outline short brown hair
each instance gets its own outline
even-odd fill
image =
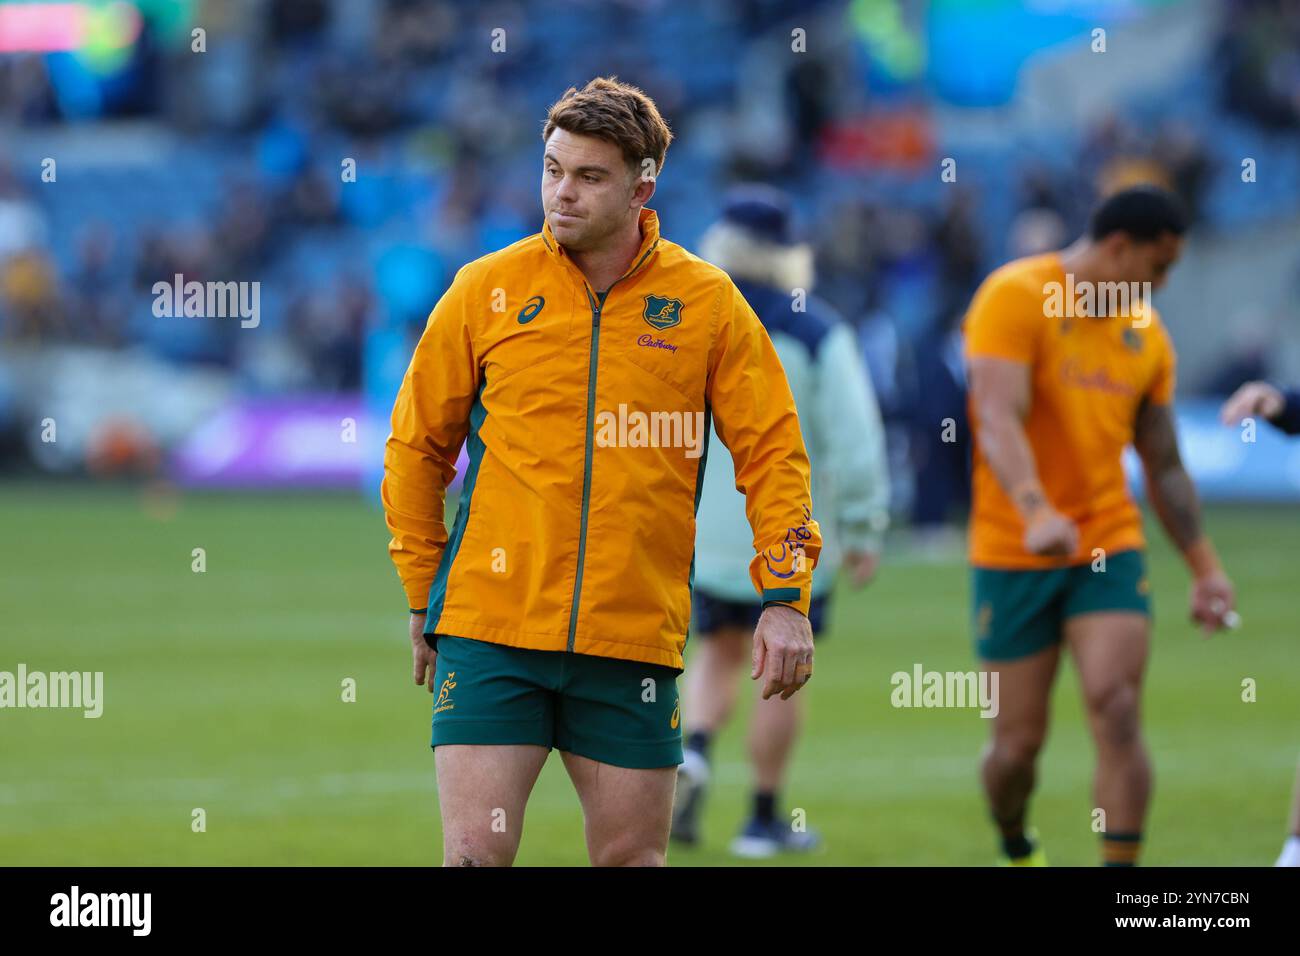
[[[542,136],[545,142],[557,127],[573,134],[594,136],[614,143],[619,147],[630,166],[639,167],[646,157],[654,160],[656,177],[662,169],[667,149],[673,136],[652,99],[637,87],[619,81],[613,76],[593,78],[581,91],[572,86],[549,109]]]

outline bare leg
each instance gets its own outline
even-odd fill
[[[683,761],[678,770],[676,795],[671,830],[672,837],[683,844],[694,845],[701,839],[700,826],[702,806],[710,775],[709,754],[711,740],[727,723],[735,709],[742,669],[749,656],[752,632],[741,628],[726,626],[698,638],[682,683],[682,711],[686,731]]]
[[[682,705],[683,720],[688,729],[716,735],[725,725],[735,710],[742,663],[749,661],[752,632],[734,627],[723,627],[709,635],[698,638],[685,675]]]
[[[511,866],[518,851],[526,803],[548,754],[547,748],[533,745],[441,745],[434,750],[444,843],[443,866]]]
[[[749,754],[754,774],[755,790],[760,793],[777,793],[781,788],[786,768],[802,723],[804,695],[808,693],[807,688],[784,702],[777,695],[763,701],[760,692],[754,706],[749,735]]]
[[[1076,662],[1088,719],[1098,753],[1094,792],[1095,806],[1105,812],[1105,832],[1112,835],[1128,834],[1138,837],[1142,831],[1152,785],[1152,770],[1140,728],[1140,702],[1143,676],[1149,648],[1149,617],[1134,612],[1099,612],[1073,616],[1066,621],[1065,634]],[[1135,862],[1138,847],[1134,847],[1130,862]]]
[[[676,766],[650,769],[633,769],[617,767],[563,751],[563,761],[582,803],[589,857],[593,866],[665,866],[676,773]]]
[[[1060,646],[1054,645],[1028,657],[1012,661],[984,662],[981,669],[998,675],[998,714],[993,720],[992,735],[982,757],[981,775],[992,815],[1004,839],[1022,838],[1028,801],[1036,781],[1036,761],[1047,734],[1050,692],[1059,663]]]

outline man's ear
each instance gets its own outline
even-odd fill
[[[652,159],[646,159],[642,167],[635,169],[634,174],[634,188],[632,196],[633,205],[640,207],[648,204],[655,191],[656,184],[655,179],[656,175]]]
[[[1130,252],[1134,241],[1128,234],[1117,230],[1105,238],[1103,246],[1107,255],[1113,262],[1121,259]]]

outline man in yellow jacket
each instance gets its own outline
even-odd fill
[[[651,100],[637,88],[603,77],[568,92],[550,108],[543,134],[543,232],[463,266],[429,318],[394,406],[382,491],[392,554],[409,601],[415,682],[435,693],[433,731],[446,865],[509,865],[517,852],[526,801],[551,747],[559,749],[582,804],[590,860],[596,865],[662,865],[665,860],[677,764],[683,759],[677,686],[689,620],[695,522],[711,421],[731,454],[754,536],[751,578],[765,608],[754,637],[752,678],[763,681],[764,696],[794,694],[812,675],[813,646],[807,614],[821,534],[811,512],[809,465],[789,387],[770,338],[727,274],[660,236],[657,215],[647,208],[672,135]],[[453,527],[443,525],[445,490],[463,441],[469,461]]]

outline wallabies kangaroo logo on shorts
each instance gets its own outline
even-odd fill
[[[455,676],[455,672],[449,672],[440,689],[438,697],[435,703],[434,714],[454,709],[454,702],[450,699],[452,689],[456,688],[456,683],[453,679]]]
[[[680,300],[656,295],[646,295],[643,317],[650,326],[660,331],[676,326],[680,323],[683,304]]]
[[[675,707],[670,720],[670,727],[674,730],[678,728],[680,720],[680,699],[678,698],[675,702]]]

